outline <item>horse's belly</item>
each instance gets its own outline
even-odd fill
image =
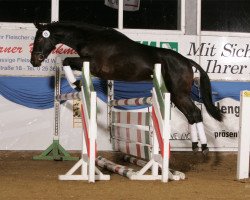
[[[147,69],[143,70],[135,68],[125,68],[127,67],[121,68],[109,68],[103,67],[102,69],[97,72],[92,72],[93,75],[98,77],[102,79],[109,80],[129,81],[142,81],[151,80],[152,70]]]
[[[96,76],[97,76],[103,79],[115,80],[128,81],[135,81],[152,80],[151,76],[153,72],[153,64],[149,61],[146,59],[139,56],[133,55],[132,57],[130,56],[126,56],[126,54],[117,54],[104,58],[106,59],[101,59],[96,57],[94,63],[96,67],[93,71],[95,71]]]

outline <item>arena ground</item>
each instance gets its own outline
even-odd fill
[[[179,152],[172,153],[171,158],[171,168],[185,172],[187,178],[183,181],[171,181],[165,184],[158,181],[131,181],[125,178],[115,174],[111,174],[111,181],[99,181],[93,184],[82,181],[58,181],[58,175],[63,174],[74,165],[74,161],[33,161],[31,156],[39,154],[36,152],[26,152],[0,151],[0,200],[53,200],[57,199],[64,200],[72,199],[76,200],[80,199],[91,200],[164,200],[170,199],[173,200],[215,200],[219,199],[236,200],[246,200],[250,199],[250,180],[238,181],[235,180],[236,175],[236,153],[210,153],[207,159],[204,160],[200,154],[196,155],[189,153]],[[102,152],[100,154],[110,159],[115,160],[119,159],[121,155]]]

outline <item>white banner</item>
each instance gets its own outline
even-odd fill
[[[140,4],[140,0],[123,0],[123,10],[128,11],[138,11],[139,9]],[[104,4],[109,7],[116,9],[118,9],[119,3],[118,4],[119,0],[105,0]]]
[[[153,34],[140,33],[138,29],[131,33],[125,34],[130,38],[143,44],[148,45],[165,48],[170,48],[178,52],[184,56],[197,61],[213,80],[223,80],[250,81],[250,38],[210,36],[201,36],[200,43],[197,36],[184,35],[180,37],[179,35]],[[62,44],[57,45],[57,47],[46,60],[40,68],[34,68],[30,63],[30,53],[32,49],[36,30],[20,30],[0,29],[0,76],[49,76],[54,75],[55,56],[59,55],[60,57],[64,58],[68,56],[77,56],[74,50]],[[239,124],[239,102],[228,98],[215,103],[216,105],[226,117],[223,123],[219,123],[210,117],[203,106],[202,111],[205,129],[208,137],[208,146],[220,150],[232,149],[237,147],[237,143]],[[187,128],[188,124],[186,119],[183,114],[174,107],[172,110],[172,123],[171,144],[172,148],[182,148],[190,147],[191,143],[189,139],[189,134]],[[1,105],[8,105],[3,107],[7,111],[2,113],[2,118],[0,115],[0,122],[6,124],[4,131],[0,129],[0,140],[6,147],[0,145],[0,149],[10,149],[7,144],[12,145],[13,139],[19,134],[21,134],[19,127],[19,122],[22,118],[14,119],[17,121],[7,121],[11,118],[5,116],[9,111],[9,104],[14,105],[8,101],[3,104],[3,97],[0,97]],[[98,122],[100,127],[99,131],[108,142],[109,136],[106,127],[106,111],[98,112],[98,117],[102,116],[101,120]],[[34,130],[31,130],[29,125],[22,132],[22,134],[31,134],[27,130],[35,134],[39,133],[42,137],[45,131],[39,127],[38,123],[34,123]],[[26,109],[30,119],[36,119],[32,109]],[[24,112],[15,108],[10,115],[15,116]],[[46,131],[49,138],[52,137],[52,133],[53,127],[50,126]],[[34,143],[32,147],[18,147],[18,149],[36,149]],[[12,139],[7,142],[4,138],[10,138],[10,129],[13,135]],[[52,111],[47,115],[52,116]],[[47,121],[52,121],[49,116]],[[43,146],[48,143],[45,140]],[[68,148],[74,149],[73,145]],[[102,107],[106,109],[102,102]],[[68,115],[72,116],[72,112]]]

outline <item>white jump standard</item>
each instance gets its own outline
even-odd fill
[[[237,172],[236,176],[238,180],[250,178],[249,171],[249,165],[250,165],[249,161],[250,151],[249,153],[250,147],[250,91],[241,91],[240,100],[240,110],[239,131],[238,149],[237,164]]]
[[[89,63],[84,61],[83,66],[83,75],[82,79],[83,79],[84,86],[81,87],[82,94],[81,98],[82,102],[81,110],[82,118],[83,132],[82,151],[82,155],[80,160],[64,175],[60,175],[59,178],[61,180],[87,180],[90,182],[95,182],[95,180],[110,180],[110,175],[105,175],[95,166],[96,152],[97,152],[96,147],[97,130],[96,115],[96,109],[97,105],[96,103],[97,99],[96,93],[94,90],[89,70]],[[79,175],[74,174],[80,167],[81,171]]]

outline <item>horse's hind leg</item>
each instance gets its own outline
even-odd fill
[[[201,143],[201,146],[203,154],[205,155],[207,154],[209,150],[207,146],[207,140],[204,129],[203,122],[197,122],[199,123],[189,124],[189,131],[191,136],[192,146],[193,151],[196,152],[198,151],[198,136]]]
[[[204,129],[201,112],[199,108],[195,105],[189,96],[179,96],[177,97],[173,97],[172,101],[173,101],[176,106],[186,117],[188,121],[189,125],[189,129],[191,137],[193,151],[198,151],[198,135],[202,146],[202,151],[205,156],[208,153],[207,140]]]
[[[203,122],[198,122],[200,123],[196,123],[196,125],[198,132],[199,137],[201,144],[202,152],[205,156],[207,154],[209,150],[207,146],[207,140],[204,128]]]
[[[191,139],[192,145],[192,149],[195,153],[196,152],[199,150],[198,143],[198,135],[197,130],[196,123],[192,124],[188,124],[188,127]]]

